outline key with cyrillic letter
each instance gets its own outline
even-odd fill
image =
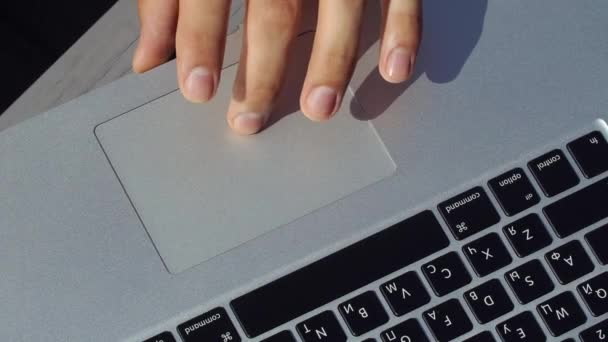
[[[448,246],[449,241],[438,221],[430,210],[421,213],[381,231],[317,261],[265,285],[232,301],[231,305],[239,321],[249,337],[256,337],[278,326],[313,310],[426,257]]]

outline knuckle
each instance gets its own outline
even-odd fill
[[[260,20],[264,22],[269,30],[281,30],[290,32],[294,30],[298,17],[299,8],[298,4],[298,0],[265,0],[263,1],[259,1],[259,10]]]
[[[354,49],[346,48],[341,49],[331,49],[326,52],[324,57],[326,65],[332,65],[332,68],[343,73],[343,70],[348,70],[353,63],[354,53]]]
[[[268,102],[273,102],[277,95],[280,89],[280,86],[278,82],[270,81],[264,82],[257,82],[252,85],[247,91],[247,98],[253,101]]]

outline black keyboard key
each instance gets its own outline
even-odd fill
[[[500,218],[496,210],[484,190],[480,187],[477,187],[452,198],[442,203],[438,206],[439,210],[446,221],[456,239],[461,240],[487,228],[499,222]]]
[[[503,209],[508,216],[512,216],[525,210],[535,205],[540,202],[540,198],[529,179],[521,168],[516,168],[497,177],[489,181],[488,184]]]
[[[607,319],[581,332],[580,337],[582,342],[603,342],[608,341],[608,319]]]
[[[285,330],[263,340],[261,341],[264,342],[296,342],[296,340],[292,333],[289,331]]]
[[[449,241],[438,221],[431,211],[425,211],[298,270],[261,287],[232,301],[231,305],[243,328],[249,337],[255,337],[332,301],[368,284],[424,258],[448,246]]]
[[[545,258],[557,278],[561,284],[567,284],[593,271],[594,266],[590,258],[585,251],[581,243],[577,240],[573,240],[545,254]]]
[[[521,304],[526,304],[550,292],[554,289],[554,285],[544,268],[539,260],[531,260],[506,273],[505,278],[509,286]]]
[[[325,311],[297,325],[296,328],[301,338],[305,342],[338,342],[347,341],[347,338],[338,321],[334,314],[330,311]]]
[[[486,331],[465,340],[464,342],[496,342],[495,338],[493,336],[490,332]]]
[[[387,314],[375,293],[370,290],[339,305],[339,311],[354,336],[360,336],[374,329],[387,322],[389,318]]]
[[[478,334],[463,341],[466,342],[496,342],[496,340],[493,335],[489,332],[488,331],[484,331],[484,332]]]
[[[399,341],[410,342],[430,342],[419,323],[417,320],[412,318],[398,324],[390,329],[386,330],[381,333],[381,337],[383,342],[395,342]]]
[[[497,233],[490,233],[464,246],[463,251],[478,276],[482,277],[500,269],[506,266],[512,262],[512,258],[510,254],[507,250]]]
[[[472,337],[467,338],[469,339],[464,340],[464,342],[496,342],[496,340],[489,331],[485,331]]]
[[[568,148],[586,178],[591,178],[600,174],[608,170],[608,143],[602,134],[598,131],[595,131],[568,144]]]
[[[498,279],[493,279],[469,291],[465,292],[464,296],[465,300],[479,323],[484,324],[504,315],[513,310],[514,306],[508,295]]]
[[[197,342],[201,341],[218,342],[230,341],[231,342],[239,342],[241,339],[234,326],[227,314],[224,308],[219,307],[208,312],[186,322],[177,327],[179,333],[184,342]]]
[[[538,215],[534,214],[530,214],[522,218],[503,228],[503,231],[509,242],[519,257],[525,257],[551,244],[552,239]]]
[[[494,337],[491,332],[487,331],[478,334],[464,341],[465,342],[495,342],[497,341]]]
[[[422,271],[436,294],[436,295],[441,296],[448,294],[470,283],[472,279],[469,273],[466,269],[462,261],[456,252],[450,252],[422,266]]]
[[[144,341],[145,342],[176,342],[173,336],[170,332],[164,332],[160,334],[150,338]]]
[[[587,319],[582,309],[574,296],[571,292],[564,292],[538,305],[537,310],[539,314],[545,323],[552,335],[557,337],[578,327],[585,323]]]
[[[455,299],[451,299],[423,313],[424,320],[437,341],[451,341],[463,335],[472,330],[473,326],[472,324],[460,303]]]
[[[496,329],[500,337],[503,342],[539,342],[546,341],[546,337],[538,323],[531,312],[525,311],[499,324]]]
[[[579,231],[608,217],[608,184],[608,177],[553,203],[543,209],[545,215],[558,236],[562,238],[566,237]]]
[[[570,338],[566,339],[561,342],[576,342],[574,339]]]
[[[430,297],[416,272],[411,271],[383,284],[380,288],[382,293],[394,314],[398,316],[404,315],[426,304],[430,301]]]
[[[578,291],[591,313],[596,317],[608,313],[608,272],[605,272],[589,280],[584,282],[577,287]]]
[[[528,164],[529,168],[540,185],[544,193],[549,197],[554,196],[577,185],[579,182],[578,176],[561,150],[556,149],[538,158],[533,160]]]
[[[376,342],[376,340],[372,338],[368,338],[362,341],[363,342]]]
[[[608,248],[605,247],[608,246],[608,225],[605,225],[585,235],[585,239],[591,248],[597,258],[602,265],[608,265]]]

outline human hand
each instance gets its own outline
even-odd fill
[[[136,72],[144,72],[167,61],[176,51],[178,82],[184,97],[193,102],[206,102],[215,95],[220,78],[230,5],[230,0],[138,0],[141,29],[140,41],[133,60],[133,67]],[[290,44],[297,33],[302,6],[310,4],[313,0],[248,0],[241,58],[227,115],[228,124],[239,134],[254,134],[262,129],[268,120],[281,86]],[[364,0],[319,0],[318,18],[313,48],[300,99],[301,110],[310,120],[321,121],[329,119],[338,109],[355,64],[360,25],[363,18]],[[405,81],[412,73],[421,33],[421,0],[378,0],[383,4],[383,19],[379,71],[386,82],[397,83]]]

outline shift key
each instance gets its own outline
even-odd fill
[[[476,187],[450,199],[440,204],[438,208],[453,234],[457,240],[462,240],[499,222],[500,218],[494,206],[491,202],[486,193],[481,187]]]

